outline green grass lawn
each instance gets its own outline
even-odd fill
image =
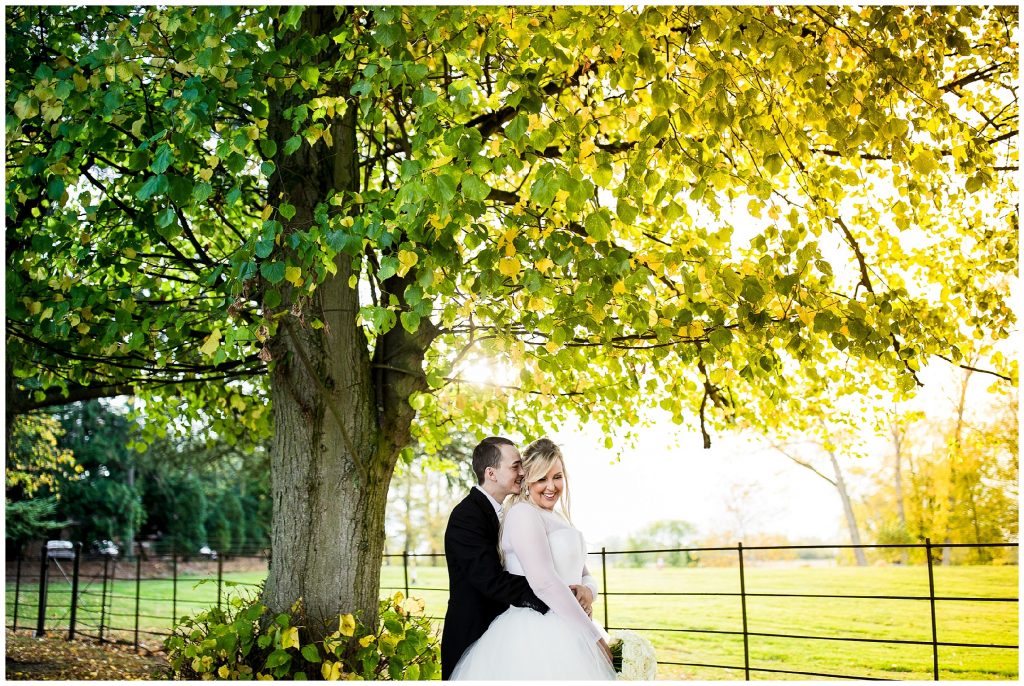
[[[597,599],[594,616],[603,625],[607,610],[608,626],[640,630],[657,647],[660,679],[743,679],[744,637],[725,632],[742,632],[742,607],[739,595],[628,595],[634,593],[739,593],[739,574],[736,568],[650,569],[608,568],[607,596]],[[796,636],[931,641],[930,603],[926,600],[857,599],[766,597],[755,595],[772,593],[879,596],[928,596],[928,580],[926,567],[897,567],[747,568],[745,575],[748,632]],[[932,678],[932,646],[750,635],[748,639],[751,679],[796,679],[808,677],[761,670],[782,670],[861,677],[928,680]],[[935,603],[938,642],[1018,645],[1018,602],[940,600]],[[144,632],[167,632],[174,610],[178,616],[217,603],[217,586],[195,577],[179,577],[176,603],[171,602],[175,587],[170,579],[140,582],[140,639],[151,642],[160,638]],[[1018,567],[935,567],[935,595],[983,598],[1017,598]],[[939,646],[940,679],[1017,679],[1018,649]],[[447,573],[445,566],[409,568],[410,594],[425,599],[429,616],[443,617],[447,601]],[[135,581],[118,581],[108,586],[109,602],[104,624],[116,627],[115,636],[132,640],[135,620]],[[79,629],[94,635],[99,624],[101,583],[85,581],[78,613]],[[47,627],[57,631],[67,626],[69,594],[63,581],[54,583],[50,590]],[[224,596],[251,592],[265,572],[225,574]],[[18,627],[35,627],[36,618],[35,588],[23,584],[19,605]],[[382,596],[405,589],[405,574],[400,564],[382,567]],[[13,583],[7,583],[7,626],[13,621]],[[729,669],[689,666],[696,664],[733,667]]]

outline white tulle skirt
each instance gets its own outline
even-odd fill
[[[544,614],[524,608],[512,607],[492,622],[484,635],[470,646],[460,659],[451,676],[452,680],[615,680],[615,673],[597,642],[593,642],[577,628],[551,611]]]

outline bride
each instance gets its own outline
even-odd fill
[[[509,573],[525,576],[534,593],[550,607],[546,615],[527,608],[511,607],[492,622],[483,636],[466,650],[452,673],[452,680],[615,680],[605,632],[589,618],[568,586],[581,584],[588,572],[585,565],[586,551],[582,534],[571,525],[568,518],[568,494],[561,450],[550,439],[542,438],[529,445],[523,453],[522,467],[525,473],[520,492],[505,499],[499,546],[504,565]],[[564,489],[566,491],[560,514],[554,510]]]

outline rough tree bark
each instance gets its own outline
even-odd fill
[[[308,303],[296,303],[286,291],[283,306],[295,305],[295,312],[311,313],[326,324],[319,330],[304,325],[301,318],[289,315],[283,318],[269,345],[273,359],[270,377],[274,419],[272,450],[273,529],[271,566],[262,601],[272,613],[287,611],[300,597],[310,637],[317,638],[336,629],[338,613],[356,612],[366,622],[376,622],[380,571],[384,542],[384,515],[388,489],[399,452],[409,441],[414,412],[407,401],[413,392],[427,388],[422,369],[424,353],[436,332],[427,324],[413,336],[400,327],[377,339],[371,354],[364,331],[356,319],[359,308],[358,290],[349,286],[349,278],[359,267],[344,253],[337,258],[337,274],[322,284]],[[312,225],[316,204],[325,200],[330,191],[358,191],[358,166],[355,118],[357,103],[352,99],[345,115],[334,119],[331,148],[322,140],[311,146],[305,143],[293,154],[283,157],[269,187],[271,205],[287,202],[295,207],[295,215],[284,224],[285,233]],[[296,96],[270,94],[269,132],[281,150],[293,133],[283,111],[299,102]],[[297,31],[322,36],[349,16],[345,9],[318,7],[305,11]],[[394,279],[380,285],[383,291],[404,292],[405,280]],[[331,46],[320,56],[324,71],[329,73],[334,63]],[[347,95],[349,90],[339,81],[337,93]]]

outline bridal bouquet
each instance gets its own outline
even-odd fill
[[[617,630],[610,633],[609,645],[612,655],[614,668],[618,679],[636,681],[650,681],[655,679],[657,663],[654,648],[648,640],[629,630]]]

